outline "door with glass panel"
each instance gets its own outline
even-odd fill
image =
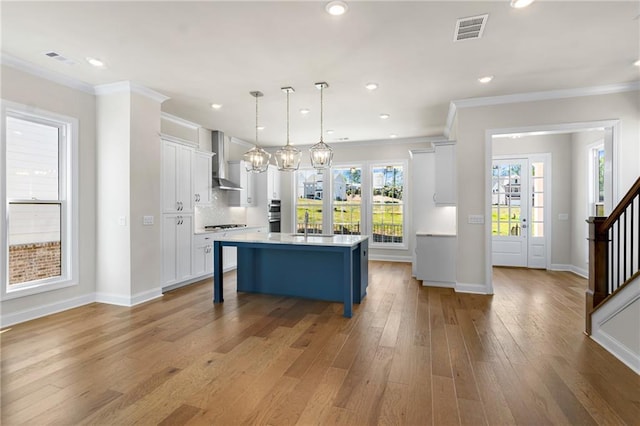
[[[493,160],[491,197],[492,209],[492,254],[493,264],[497,266],[511,266],[528,267],[528,243],[527,239],[528,213],[527,209],[528,187],[527,159],[519,158]]]
[[[492,254],[493,264],[497,266],[511,266],[535,268],[547,268],[547,231],[545,224],[547,202],[549,197],[545,197],[546,181],[548,159],[544,153],[539,155],[530,155],[525,158],[508,158],[494,159],[492,169]]]

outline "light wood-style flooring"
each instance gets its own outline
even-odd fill
[[[350,320],[342,317],[342,304],[238,293],[233,285],[226,285],[225,304],[213,306],[211,279],[165,294],[163,298],[131,308],[93,304],[12,327],[1,334],[1,425],[87,424],[210,424],[329,425],[364,424],[444,425],[573,424],[640,424],[640,378],[583,334],[585,281],[569,273],[495,268],[494,277],[495,296],[457,294],[449,289],[423,287],[411,277],[410,264],[371,262],[369,293]],[[231,284],[236,274],[230,273],[224,279]]]

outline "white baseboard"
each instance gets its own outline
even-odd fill
[[[625,343],[621,342],[603,329],[603,325],[629,307],[640,300],[640,278],[636,278],[633,282],[629,283],[602,306],[597,309],[592,315],[592,333],[591,338],[630,368],[640,375],[640,354],[630,349]]]
[[[156,288],[154,289],[138,293],[132,296],[126,296],[108,293],[95,293],[95,302],[115,305],[129,307],[137,305],[162,296],[162,288]]]
[[[74,308],[89,304],[95,302],[96,298],[94,293],[89,294],[61,301],[24,310],[10,314],[4,314],[0,316],[0,326],[5,327],[28,321]]]
[[[411,263],[412,261],[412,257],[410,256],[398,256],[388,255],[374,254],[369,251],[369,260],[376,261],[383,261],[396,262]]]
[[[455,283],[451,282],[430,281],[426,281],[422,280],[422,286],[427,287],[431,287],[450,288],[455,289]]]
[[[556,271],[562,271],[571,272],[583,278],[588,279],[588,271],[584,269],[574,266],[576,265],[564,264],[551,264],[549,270]]]
[[[487,289],[486,285],[475,283],[465,283],[457,282],[455,286],[455,291],[462,293],[485,294],[491,294]]]
[[[606,333],[599,327],[590,337],[627,366],[640,376],[640,356],[631,351],[627,346],[623,344],[613,337]]]

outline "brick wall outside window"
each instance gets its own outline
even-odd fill
[[[9,284],[15,284],[57,276],[61,276],[61,246],[59,241],[55,242],[33,243],[28,244],[12,245],[9,248]]]

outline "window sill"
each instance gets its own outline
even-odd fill
[[[61,289],[78,285],[77,280],[63,280],[47,283],[41,283],[10,290],[4,289],[3,290],[0,300],[4,301],[19,298]]]

